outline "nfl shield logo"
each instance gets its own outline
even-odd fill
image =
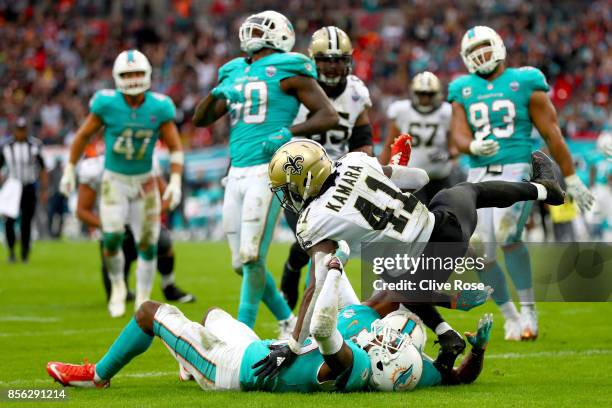
[[[352,97],[352,100],[356,102],[357,101],[361,98],[360,97],[359,95],[355,93],[356,94],[352,94],[351,99]]]
[[[510,83],[510,86],[511,90],[516,91],[518,91],[519,87],[519,83],[516,81],[514,81]]]
[[[465,87],[462,89],[462,93],[464,97],[469,97],[471,95],[472,91],[471,87]]]
[[[276,73],[277,71],[275,67],[273,66],[268,66],[267,68],[266,66],[265,72],[268,77],[273,77]]]

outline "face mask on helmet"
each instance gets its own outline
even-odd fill
[[[151,84],[151,74],[152,70],[149,62],[145,55],[136,50],[128,50],[119,54],[114,63],[113,68],[113,76],[117,89],[122,93],[129,95],[137,95],[142,93],[149,89]]]
[[[240,27],[239,35],[242,50],[250,55],[264,48],[269,48],[287,52],[291,51],[295,43],[295,34],[292,26],[286,17],[279,13],[272,11],[267,11],[250,16]]]
[[[382,323],[379,319],[373,323],[371,328],[372,338],[369,345],[368,355],[371,363],[372,375],[370,379],[370,385],[373,389],[381,391],[407,391],[415,388],[422,374],[422,358],[420,353],[410,341],[410,337]]]
[[[319,82],[329,86],[335,86],[342,82],[351,73],[352,57],[345,55],[337,56],[315,55],[314,59],[316,63]]]
[[[485,75],[492,73],[500,63],[504,61],[506,57],[506,50],[502,39],[493,29],[483,26],[477,26],[467,31],[462,40],[461,47],[461,56],[469,72]]]

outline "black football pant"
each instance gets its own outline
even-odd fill
[[[21,255],[23,260],[27,260],[30,251],[31,229],[31,223],[35,213],[37,199],[36,198],[36,191],[35,184],[28,184],[23,186],[20,204]],[[13,253],[16,239],[15,236],[15,219],[6,217],[5,230],[7,244],[10,252]]]

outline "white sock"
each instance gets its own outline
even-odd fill
[[[533,288],[529,288],[527,289],[517,290],[517,292],[521,306],[533,306],[535,302],[534,293],[534,292]]]
[[[516,308],[513,302],[509,301],[499,306],[501,312],[506,320],[511,319],[519,319],[520,317]]]
[[[453,330],[451,326],[446,322],[441,322],[443,323],[438,324],[435,329],[435,334],[438,336],[450,330]]]
[[[537,188],[538,192],[538,196],[537,200],[546,200],[547,196],[547,192],[546,188],[542,185],[538,183],[531,182],[531,184],[535,186]]]
[[[161,285],[162,289],[164,289],[170,285],[173,285],[175,281],[175,275],[173,271],[171,274],[167,275],[161,275]]]
[[[148,260],[138,257],[137,263],[136,276],[136,287],[137,293],[150,293],[152,289],[156,264],[156,259]]]
[[[112,284],[115,284],[124,280],[124,273],[125,259],[122,251],[121,250],[114,255],[105,257],[106,265],[107,265],[109,278]]]

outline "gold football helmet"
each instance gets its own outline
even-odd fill
[[[416,75],[411,82],[411,98],[413,106],[416,110],[425,113],[431,112],[439,107],[442,102],[442,89],[440,81],[436,75],[428,71],[424,71]]]
[[[353,50],[350,39],[344,31],[334,26],[327,26],[316,31],[312,36],[309,48],[309,54],[316,62],[320,81],[329,86],[334,86],[338,84],[350,74],[352,62],[352,54]]]
[[[305,202],[319,193],[325,181],[333,173],[333,163],[322,146],[317,142],[306,139],[298,139],[285,144],[278,149],[270,161],[269,168],[270,187],[281,203],[282,207],[297,213],[302,209]]]

